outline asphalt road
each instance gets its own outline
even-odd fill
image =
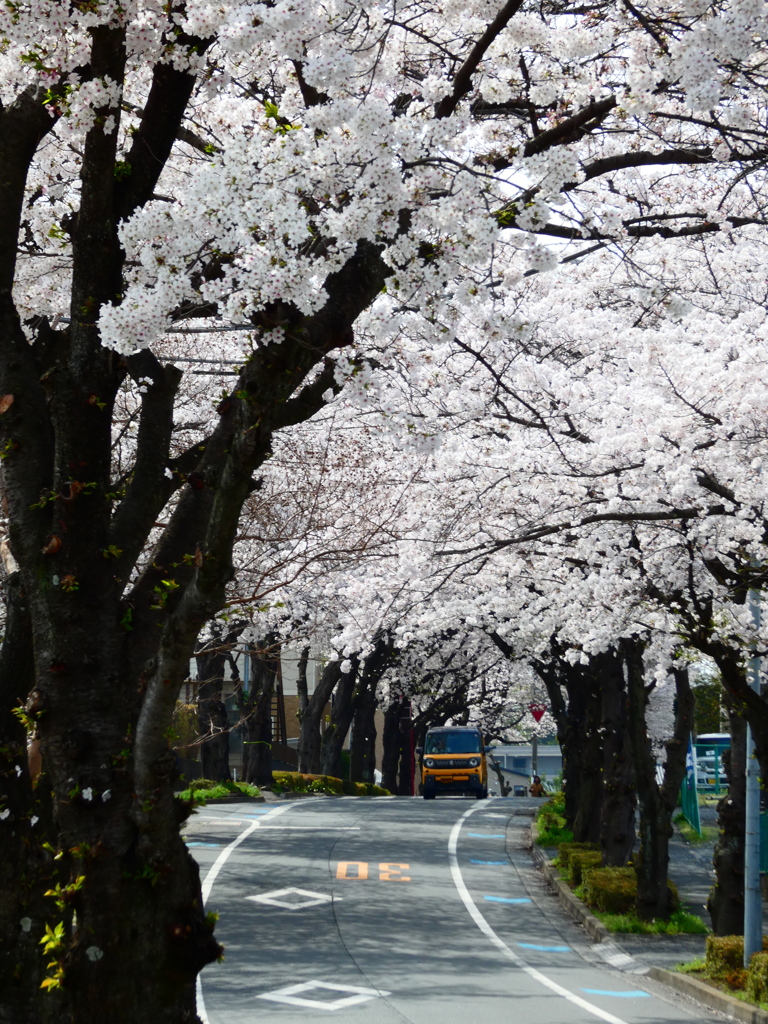
[[[207,909],[220,913],[217,936],[226,949],[224,963],[208,967],[201,976],[198,1008],[204,1024],[252,1024],[256,1020],[304,1024],[336,1017],[363,1024],[567,1024],[627,1024],[723,1021],[721,1016],[675,996],[641,976],[605,964],[606,951],[596,947],[560,911],[532,865],[526,844],[532,801],[395,798],[319,798],[286,803],[220,805],[203,808],[188,822],[187,840],[201,867]]]

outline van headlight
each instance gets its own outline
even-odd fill
[[[424,762],[425,766],[429,768],[433,768],[435,764],[434,759],[432,758],[425,758]]]
[[[470,767],[475,767],[479,766],[480,762],[480,759],[476,757],[472,757],[474,758],[470,758],[468,763]]]

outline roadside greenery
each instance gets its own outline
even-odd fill
[[[675,970],[693,977],[746,1003],[768,1011],[768,938],[763,938],[763,951],[752,955],[748,969],[743,968],[743,936],[718,936],[710,935],[707,939],[705,956],[680,965]]]
[[[709,931],[702,919],[697,916],[681,910],[675,911],[671,914],[669,920],[641,921],[635,913],[615,914],[605,913],[592,909],[592,913],[612,932],[620,933],[669,935],[686,934],[705,934]]]
[[[573,839],[573,833],[566,827],[565,818],[565,800],[563,792],[558,792],[539,808],[537,815],[538,834],[536,840],[537,845],[558,847],[563,843],[570,843]]]
[[[680,835],[684,840],[692,845],[701,845],[715,842],[718,835],[718,828],[714,825],[703,825],[701,835],[692,827],[682,813],[675,817],[674,822]]]
[[[331,795],[390,796],[390,791],[372,783],[353,782],[326,775],[317,775],[294,772],[274,771],[273,776],[273,790],[278,793],[290,792],[313,793]]]
[[[588,843],[561,842],[558,846],[558,856],[553,863],[563,881],[569,885],[577,899],[581,900],[589,909],[611,932],[638,934],[705,934],[709,931],[702,918],[680,909],[677,891],[673,883],[669,883],[672,904],[674,908],[668,919],[640,920],[635,909],[638,888],[635,870],[631,865],[624,867],[601,867],[601,856],[598,846]],[[536,841],[542,843],[541,836]]]
[[[177,794],[180,799],[187,801],[191,800],[196,804],[204,805],[211,800],[235,797],[244,797],[250,799],[261,797],[261,793],[258,787],[244,782],[234,782],[230,780],[219,782],[207,779],[196,779],[191,782],[188,788]]]

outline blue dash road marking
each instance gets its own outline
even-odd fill
[[[519,947],[538,951],[551,952],[570,952],[571,950],[569,946],[549,946],[518,942],[517,944]]]
[[[617,991],[601,990],[582,988],[581,991],[590,994],[615,997],[631,998],[650,997],[650,994],[644,991],[639,990],[631,991]]]
[[[527,904],[532,902],[530,898],[509,898],[496,896],[484,895],[484,900],[491,902],[495,902],[507,904]]]
[[[485,860],[471,859],[469,863],[475,864],[493,866],[503,866],[507,864],[507,861],[489,861]]]
[[[187,847],[212,847],[217,848],[222,844],[213,842],[186,842]]]
[[[496,839],[501,838],[505,838],[505,834],[493,834],[471,833],[467,833],[468,837],[481,838],[492,838]]]

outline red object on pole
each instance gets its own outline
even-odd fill
[[[529,709],[536,722],[538,723],[549,708],[546,704],[536,703],[530,703]]]

